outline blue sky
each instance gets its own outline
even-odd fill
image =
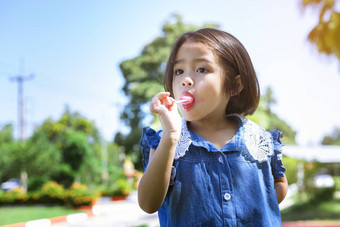
[[[175,13],[181,14],[184,22],[199,25],[206,23],[215,23],[234,35],[244,44],[252,59],[263,91],[267,86],[271,86],[278,103],[274,107],[274,111],[298,132],[297,140],[299,144],[318,144],[325,134],[330,134],[335,126],[340,127],[340,106],[337,101],[340,96],[340,63],[335,58],[319,55],[316,50],[306,39],[308,32],[317,22],[318,16],[315,10],[300,11],[299,0],[263,0],[249,1],[241,0],[183,1],[179,0],[167,1],[136,0],[120,1],[68,1],[64,0],[52,1],[34,0],[36,1],[16,0],[8,1],[0,0],[0,127],[8,123],[13,123],[18,129],[17,112],[17,83],[11,82],[8,78],[23,73],[27,75],[34,73],[36,78],[24,83],[26,126],[27,136],[48,117],[57,120],[65,109],[65,105],[69,105],[72,111],[77,111],[89,119],[95,121],[101,132],[107,140],[111,140],[118,128],[123,126],[119,119],[119,112],[126,100],[121,90],[124,81],[118,66],[121,61],[137,56],[145,45],[161,34],[161,26]],[[25,63],[24,71],[19,66],[23,58]]]

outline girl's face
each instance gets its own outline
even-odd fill
[[[190,96],[194,98],[194,103],[188,104],[179,104],[182,115],[188,121],[206,120],[221,117],[225,118],[225,112],[229,97],[224,89],[225,74],[223,68],[218,59],[208,47],[201,43],[190,41],[186,41],[179,49],[175,59],[173,71],[174,72],[172,84],[173,93],[176,100],[178,100],[183,96]]]

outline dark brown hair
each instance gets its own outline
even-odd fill
[[[206,28],[196,31],[188,32],[180,36],[175,43],[169,57],[166,67],[164,82],[164,86],[165,90],[171,93],[173,97],[172,83],[173,77],[173,68],[176,56],[179,49],[185,42],[189,40],[194,42],[198,42],[203,44],[210,48],[223,66],[225,74],[225,85],[224,83],[225,91],[231,96],[226,109],[226,114],[231,114],[235,113],[239,114],[248,115],[254,113],[258,105],[260,96],[260,90],[258,80],[250,58],[246,50],[239,40],[230,34],[221,30],[210,28]],[[235,91],[238,87],[235,79],[239,74],[243,87],[242,92]]]

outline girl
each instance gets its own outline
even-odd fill
[[[268,132],[243,116],[254,113],[257,107],[260,95],[258,81],[248,53],[240,42],[232,35],[216,29],[207,28],[183,34],[175,43],[166,67],[164,85],[166,92],[159,93],[151,100],[150,109],[152,113],[157,114],[163,128],[158,133],[149,127],[144,128],[141,143],[144,160],[145,172],[138,187],[138,199],[140,207],[149,214],[158,211],[160,226],[282,226],[278,204],[284,199],[287,191],[287,181],[285,175],[285,169],[282,164],[281,141],[282,134],[278,131]],[[178,113],[177,106],[179,107],[183,120]]]

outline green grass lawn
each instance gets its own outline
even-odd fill
[[[87,212],[88,211],[81,210],[77,210],[70,208],[59,206],[15,206],[11,207],[0,207],[0,226],[5,225],[18,223],[33,220],[47,218],[62,216],[75,213],[83,212]]]
[[[323,221],[340,221],[340,198],[335,198],[330,201],[324,201],[320,203],[306,202],[298,202],[292,206],[285,209],[281,211],[282,221],[296,221],[300,220],[301,221],[305,220],[316,221],[322,220]]]

